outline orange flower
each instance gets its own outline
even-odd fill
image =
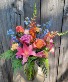
[[[36,48],[40,49],[46,45],[46,44],[43,39],[36,39],[36,40],[33,44],[34,48]]]
[[[46,41],[50,41],[51,37],[51,35],[49,31],[44,37],[45,42]]]
[[[36,32],[39,32],[40,30],[40,28],[38,28],[35,26],[33,27],[29,30],[29,32],[33,39],[37,38],[36,37]]]
[[[32,41],[36,38],[36,27],[34,27],[30,29],[29,32],[32,37],[33,40]]]
[[[23,33],[24,32],[24,28],[21,26],[17,26],[16,28],[16,32],[22,32]]]
[[[44,37],[44,40],[49,41],[54,38],[57,34],[57,30],[56,32],[50,32],[52,33],[48,32]]]

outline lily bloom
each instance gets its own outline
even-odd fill
[[[36,56],[35,50],[34,52],[33,49],[32,45],[28,46],[25,44],[23,44],[23,48],[19,47],[18,47],[17,51],[18,51],[16,54],[16,58],[22,58],[23,57],[22,63],[23,65],[26,61],[27,62],[29,56],[31,55]]]
[[[48,56],[48,52],[47,52],[43,50],[43,51],[38,52],[36,55],[38,57],[43,57],[47,58]]]

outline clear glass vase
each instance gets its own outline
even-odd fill
[[[27,62],[24,66],[24,71],[26,79],[30,81],[34,80],[37,74],[38,68],[38,67],[36,63],[32,61],[32,63],[31,61],[29,65]]]

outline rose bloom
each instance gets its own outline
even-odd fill
[[[24,28],[21,26],[17,26],[16,28],[16,32],[22,32],[23,33],[24,32]]]
[[[46,44],[43,39],[36,39],[36,40],[33,44],[34,48],[36,48],[40,49],[46,45]]]
[[[24,43],[22,42],[29,44],[31,40],[32,36],[30,35],[24,34],[26,35],[23,35],[20,39],[21,43]]]

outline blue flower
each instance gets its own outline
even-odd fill
[[[47,25],[45,24],[41,25],[44,27]]]
[[[45,35],[50,31],[48,29],[45,29],[43,34]]]
[[[17,36],[12,36],[11,38],[13,41],[18,43],[19,42],[17,38],[15,37]]]
[[[25,25],[29,25],[30,21],[31,22],[29,18],[27,17],[26,16],[24,23]]]
[[[47,22],[45,26],[46,26],[47,30],[48,29],[50,28],[52,24],[52,20],[51,20]]]
[[[42,27],[46,27],[48,30],[50,28],[52,24],[52,20],[49,21],[45,23],[47,24],[43,24]]]
[[[12,29],[10,29],[7,31],[7,35],[14,35],[14,33]]]
[[[30,20],[29,17],[27,17],[24,19],[29,21]]]
[[[40,38],[42,38],[50,31],[47,29],[46,28],[42,34],[41,34]]]

